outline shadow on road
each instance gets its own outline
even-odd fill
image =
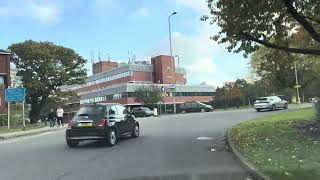
[[[76,148],[77,149],[82,149],[99,148],[109,148],[111,147],[107,145],[107,144],[102,141],[88,141],[90,140],[81,142],[80,143]],[[117,146],[123,143],[125,143],[131,140],[133,140],[133,138],[129,137],[120,137],[116,145],[114,146]]]

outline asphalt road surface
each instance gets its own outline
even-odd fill
[[[251,179],[247,172],[242,168],[231,152],[226,150],[224,137],[227,129],[240,122],[260,116],[276,113],[277,112],[266,112],[258,113],[252,110],[244,110],[240,111],[216,112],[174,115],[155,118],[153,117],[140,119],[141,136],[136,139],[127,138],[123,139],[114,147],[107,147],[96,142],[84,142],[74,149],[69,149],[65,142],[64,131],[53,132],[10,140],[0,141],[0,180],[7,180],[118,180],[234,180],[246,180]]]

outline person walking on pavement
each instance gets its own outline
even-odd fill
[[[60,106],[57,110],[56,115],[57,113],[57,119],[58,123],[57,121],[59,127],[60,125],[63,126],[63,117],[64,111]]]
[[[52,110],[54,109],[51,109],[49,115],[48,113],[48,118],[50,123],[50,127],[54,127],[55,125],[55,118],[56,116],[54,111]]]

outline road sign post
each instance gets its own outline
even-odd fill
[[[24,128],[26,128],[25,119],[25,106],[24,108],[25,104],[25,101],[23,101],[22,104],[22,111],[23,125],[23,131],[27,130]]]
[[[8,120],[7,125],[8,129],[10,129],[10,102],[8,102],[8,111],[7,115],[8,113],[7,122]]]
[[[23,116],[22,114],[23,120],[23,129],[25,129],[25,125],[24,110],[25,92],[25,88],[21,87],[17,88],[9,88],[5,89],[5,101],[8,102],[8,129],[10,129],[10,106],[11,102],[22,102],[23,104]]]

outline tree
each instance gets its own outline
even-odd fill
[[[160,93],[161,95],[160,89],[158,87],[154,86],[140,86],[134,93],[134,95],[136,99],[136,101],[145,104],[155,104],[162,100]]]
[[[61,97],[67,98],[69,97],[64,96],[59,87],[63,85],[81,84],[86,77],[86,70],[84,67],[86,60],[84,59],[72,49],[57,45],[50,42],[37,42],[30,40],[20,43],[12,44],[8,49],[13,55],[12,62],[14,62],[18,70],[17,75],[22,76],[22,80],[27,93],[26,101],[31,104],[31,110],[30,115],[31,123],[35,123],[39,118],[42,107],[54,99]]]
[[[223,87],[218,87],[216,90],[216,95],[213,101],[211,102],[214,107],[218,108],[239,107],[241,105],[246,106],[253,103],[259,97],[271,95],[273,91],[265,84],[260,80],[257,80],[252,83],[248,83],[246,80],[242,79],[238,79],[234,82],[225,82]]]
[[[293,0],[225,0],[208,0],[208,5],[211,15],[206,15],[202,17],[202,21],[209,21],[210,24],[215,24],[220,27],[220,31],[211,38],[221,43],[227,44],[227,49],[237,53],[244,52],[244,57],[257,50],[261,44],[266,47],[287,51],[285,52],[318,55],[320,55],[320,5],[319,0],[305,0],[303,1]],[[303,34],[308,45],[290,47],[290,44],[279,44],[277,40],[283,40],[290,36],[294,36],[297,34]]]
[[[216,90],[216,94],[214,102],[215,102],[214,107],[220,106],[220,108],[222,104],[227,108],[231,106],[235,106],[239,107],[240,105],[241,90],[240,89],[235,82],[225,82],[223,87],[221,88],[218,87]]]
[[[294,65],[295,61],[297,65],[299,85],[301,85],[301,92],[307,95],[314,92],[317,92],[317,88],[314,87],[317,86],[317,81],[319,81],[319,77],[318,75],[320,71],[319,56],[303,55],[292,54],[279,50],[262,47],[252,55],[251,62],[250,61],[252,71],[273,93],[286,95],[291,96],[295,93],[293,88],[296,84]]]

